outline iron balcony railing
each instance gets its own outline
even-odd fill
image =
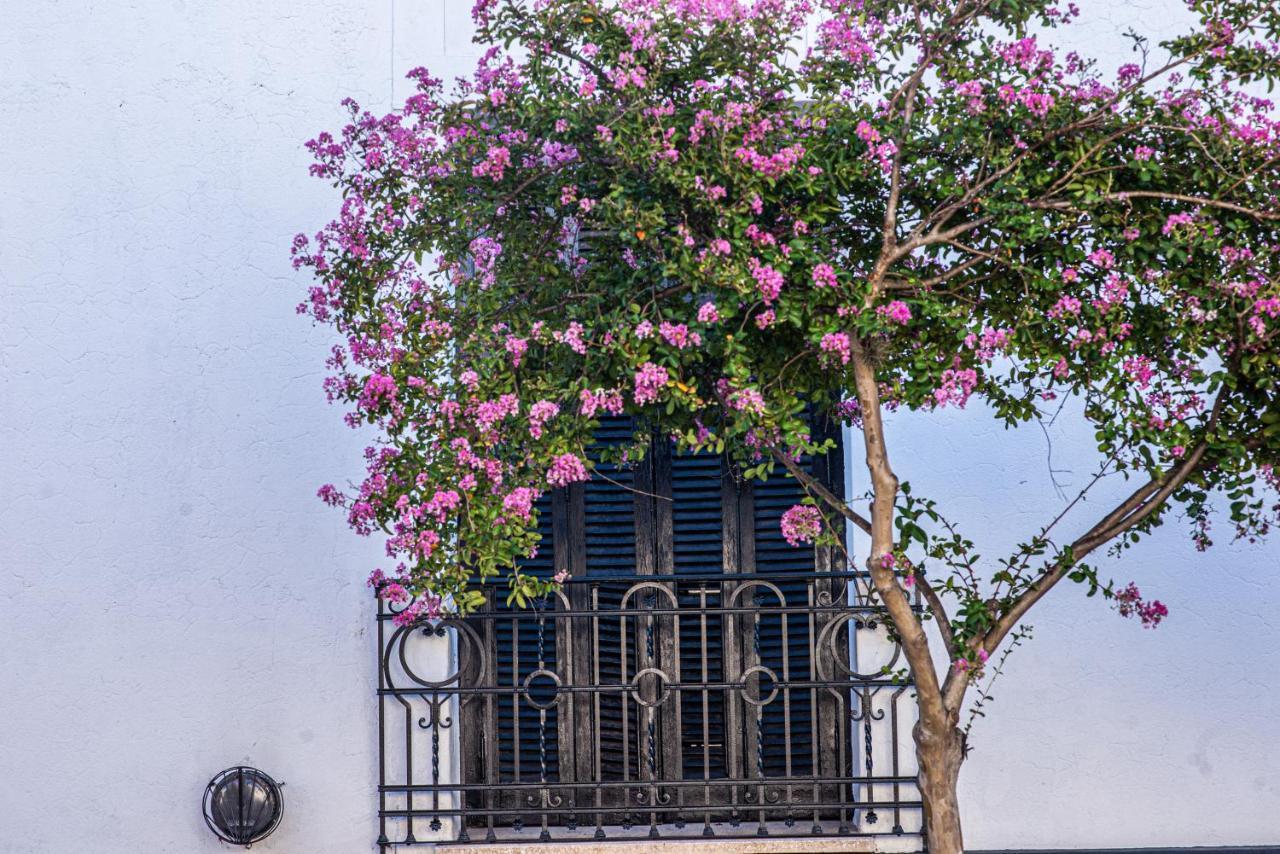
[[[513,839],[559,843],[617,838],[687,838],[785,835],[895,835],[919,840],[921,807],[910,745],[911,685],[900,673],[901,653],[885,631],[879,607],[867,603],[865,579],[854,573],[814,573],[589,577],[569,580],[558,594],[530,609],[508,608],[503,589],[492,589],[486,607],[470,617],[399,627],[393,609],[379,603],[379,840],[382,847],[449,840],[465,843]]]

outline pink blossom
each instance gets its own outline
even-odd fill
[[[720,320],[720,316],[715,302],[705,302],[699,308],[697,316],[698,322],[710,325],[717,324]]]
[[[623,410],[624,404],[621,393],[616,390],[607,391],[602,389],[591,390],[583,389],[579,394],[580,406],[580,414],[588,418],[592,418],[602,409],[614,415],[620,414]]]
[[[933,395],[935,404],[939,409],[951,404],[959,408],[964,407],[977,384],[978,379],[976,371],[971,369],[949,369],[943,372],[941,384],[934,390]]]
[[[508,335],[505,342],[506,351],[512,355],[512,367],[519,367],[528,348],[528,340],[514,335]]]
[[[339,506],[343,504],[344,498],[334,485],[330,484],[326,484],[321,486],[317,492],[317,496],[326,504],[332,506]]]
[[[539,400],[530,407],[529,418],[529,431],[532,437],[537,438],[542,437],[544,424],[559,413],[560,409],[556,403],[546,400]]]
[[[362,409],[369,410],[375,409],[382,403],[390,403],[395,401],[397,396],[397,387],[394,379],[388,375],[374,373],[367,378],[358,404]]]
[[[749,388],[739,390],[733,393],[729,399],[730,406],[734,409],[752,414],[762,414],[765,410],[765,401],[757,389]]]
[[[668,344],[679,349],[685,349],[691,346],[696,347],[701,345],[701,338],[698,332],[690,332],[686,324],[675,324],[664,321],[659,325],[659,334]]]
[[[770,266],[753,257],[749,262],[750,271],[757,284],[761,299],[768,305],[772,304],[780,295],[784,282],[782,274]]]
[[[547,473],[547,483],[554,487],[568,486],[572,483],[586,481],[589,477],[584,462],[574,454],[567,453],[555,457]]]
[[[489,177],[496,182],[502,180],[506,168],[510,166],[511,162],[510,150],[504,146],[490,146],[486,153],[485,159],[473,167],[472,171],[473,177]]]
[[[586,353],[588,348],[586,343],[583,339],[584,328],[582,324],[573,320],[563,332],[557,332],[553,333],[553,337],[558,341],[566,344],[576,353],[582,355]]]
[[[537,491],[528,487],[518,487],[510,492],[503,500],[503,508],[505,512],[526,521],[530,519],[533,506],[539,496]]]
[[[1114,265],[1115,261],[1114,256],[1110,251],[1104,248],[1100,248],[1090,253],[1086,258],[1093,264],[1103,269],[1111,269]]]
[[[1162,234],[1166,236],[1170,234],[1180,226],[1193,224],[1195,220],[1193,215],[1185,212],[1169,215],[1165,223],[1162,228]]]
[[[847,333],[840,332],[825,334],[820,343],[821,350],[833,358],[838,358],[842,365],[847,365],[851,358],[851,342]]]
[[[461,497],[455,490],[438,490],[424,506],[424,511],[430,515],[434,516],[438,522],[444,522],[450,512],[456,509],[463,502]]]
[[[819,288],[832,287],[836,287],[838,283],[837,277],[833,268],[829,264],[821,263],[814,267],[812,274],[812,279],[814,286]]]
[[[406,608],[395,615],[392,619],[393,624],[401,627],[413,625],[422,619],[431,620],[438,620],[443,615],[443,599],[439,596],[430,592],[422,594]]]
[[[1081,301],[1076,297],[1069,295],[1064,295],[1047,311],[1047,316],[1051,318],[1058,318],[1067,315],[1074,316],[1078,314],[1082,305]]]
[[[768,156],[761,153],[753,147],[747,146],[742,146],[735,150],[735,157],[763,176],[771,178],[777,178],[791,171],[801,159],[806,151],[801,144],[793,144],[785,147]]]
[[[1147,601],[1143,599],[1138,588],[1134,583],[1130,583],[1127,587],[1115,594],[1117,602],[1117,609],[1120,615],[1127,618],[1137,616],[1144,628],[1155,628],[1168,614],[1168,609],[1158,600]]]
[[[1147,388],[1155,372],[1152,366],[1151,360],[1143,356],[1127,358],[1122,364],[1122,368],[1137,387],[1143,389]]]
[[[641,365],[639,370],[634,374],[634,399],[637,404],[644,405],[658,400],[661,390],[669,383],[669,374],[665,368],[650,361],[647,361]]]
[[[818,536],[821,530],[821,515],[816,507],[807,505],[794,505],[782,514],[780,525],[782,533],[787,542],[794,547],[806,543],[813,542]]]
[[[906,325],[913,318],[909,306],[905,303],[898,300],[894,300],[886,305],[878,306],[875,312],[891,322],[901,325]]]
[[[518,397],[514,394],[505,394],[494,400],[480,402],[474,406],[474,417],[477,427],[481,430],[488,430],[504,419],[515,414],[518,408]]]

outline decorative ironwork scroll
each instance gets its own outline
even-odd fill
[[[571,579],[558,595],[527,610],[507,608],[498,590],[481,611],[465,619],[398,627],[392,611],[380,602],[378,619],[380,776],[378,843],[384,847],[451,840],[464,843],[512,839],[558,843],[606,839],[827,835],[889,835],[920,843],[921,812],[910,733],[913,711],[909,682],[895,675],[902,666],[900,651],[885,631],[880,608],[867,600],[865,579],[855,574],[829,571],[769,576],[741,573],[613,576]]]

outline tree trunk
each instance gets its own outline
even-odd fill
[[[928,850],[933,854],[963,854],[964,850],[957,794],[958,777],[963,758],[963,734],[951,721],[927,727],[922,719],[913,729],[919,767],[918,782],[923,802],[923,814]]]

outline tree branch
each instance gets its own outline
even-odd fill
[[[954,636],[951,628],[950,619],[938,594],[922,573],[917,573],[916,582],[930,610],[934,615],[938,630],[945,645],[949,662],[954,654]]]
[[[1273,221],[1280,220],[1280,212],[1268,212],[1250,208],[1236,203],[1184,194],[1149,191],[1118,191],[1100,196],[1102,201],[1113,202],[1123,202],[1135,198],[1149,198],[1183,202],[1208,207],[1223,209],[1242,214],[1261,221]],[[1083,210],[1069,201],[1044,200],[1028,202],[1028,207],[1036,209],[1065,210],[1084,214]]]
[[[1226,392],[1225,387],[1218,395],[1204,429],[1201,441],[1177,464],[1171,467],[1161,476],[1142,486],[1070,545],[1071,561],[1060,560],[1048,571],[1032,582],[987,634],[982,644],[988,652],[993,651],[1025,613],[1068,573],[1072,566],[1102,545],[1136,526],[1160,510],[1170,496],[1196,471],[1208,450],[1210,437],[1225,404]]]
[[[946,706],[930,649],[928,637],[905,592],[893,572],[881,560],[894,549],[893,521],[899,482],[890,465],[881,414],[881,404],[875,368],[860,339],[855,337],[852,343],[855,386],[862,416],[866,464],[873,487],[871,530],[872,545],[868,568],[873,583],[898,635],[899,642],[915,679],[921,721],[937,732],[955,725],[959,711]]]
[[[775,445],[769,444],[769,451],[806,490],[815,493],[827,504],[867,534],[871,534],[871,522],[849,507],[846,502],[837,496],[820,481],[805,471],[787,454]]]

